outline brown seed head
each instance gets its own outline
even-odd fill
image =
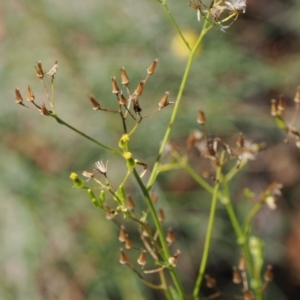
[[[238,284],[240,284],[242,282],[242,278],[240,273],[238,271],[236,267],[233,267],[233,277],[232,279],[233,283]]]
[[[277,111],[277,107],[276,102],[278,102],[274,99],[272,99],[271,102],[271,116],[275,116],[274,117],[278,115]]]
[[[164,212],[162,208],[160,208],[158,212],[158,218],[161,223],[165,221],[165,216]]]
[[[88,96],[88,97],[92,105],[93,110],[100,110],[101,108],[100,102],[99,104],[95,99],[93,95],[92,95]]]
[[[169,257],[168,261],[170,265],[173,265],[171,266],[176,267],[177,261],[179,256],[181,252],[178,250],[177,250],[175,254],[173,256]]]
[[[190,1],[189,4],[190,7],[196,10],[200,10],[201,6],[201,2],[198,0],[194,0],[196,1]]]
[[[31,88],[29,84],[28,86],[27,91],[27,100],[31,102],[35,100],[35,97]]]
[[[126,236],[125,243],[125,248],[127,249],[131,249],[133,245],[133,243],[129,237],[128,233]]]
[[[112,77],[111,81],[112,79],[112,93],[115,94],[119,94],[120,91],[117,84],[116,79],[115,77]]]
[[[118,96],[120,106],[121,105],[126,105],[128,101],[127,100],[121,91]]]
[[[124,226],[122,225],[121,225],[119,234],[119,238],[118,238],[120,242],[125,242],[127,234],[127,233]]]
[[[278,101],[277,109],[280,111],[284,111],[286,107],[286,103],[284,97],[281,95],[279,98],[279,103]]]
[[[129,78],[126,72],[124,67],[123,66],[120,70],[121,74],[121,83],[126,86],[128,85],[130,81],[129,82]]]
[[[41,61],[38,61],[37,64],[37,66],[35,66],[37,74],[36,74],[38,78],[42,79],[44,76],[44,72],[43,70]]]
[[[50,113],[46,107],[44,103],[43,103],[40,110],[41,114],[44,115],[48,116]]]
[[[142,95],[144,88],[145,84],[145,80],[141,80],[143,81],[140,81],[138,86],[135,91],[134,94],[138,96]]]
[[[299,103],[300,103],[300,86],[298,86],[297,89],[294,99],[294,102]]]
[[[15,102],[18,104],[22,104],[23,100],[22,96],[18,88],[15,88]]]
[[[244,137],[242,133],[240,133],[238,138],[236,144],[239,148],[244,147]]]
[[[146,260],[146,250],[141,250],[140,254],[137,260],[137,263],[143,267],[145,266],[147,261]]]
[[[129,195],[127,195],[126,204],[127,209],[130,211],[134,211],[135,207],[135,205],[133,201],[131,196]]]
[[[127,264],[129,260],[127,256],[123,250],[122,248],[120,249],[119,262],[122,264]]]
[[[264,275],[264,278],[266,282],[269,282],[273,280],[274,276],[272,269],[272,266],[270,265],[268,265],[266,271]]]
[[[172,104],[168,101],[169,93],[170,92],[165,92],[164,96],[163,96],[158,105],[159,107],[159,109],[161,109],[169,105],[170,104]]]
[[[246,263],[245,259],[243,255],[241,255],[239,260],[238,269],[241,271],[245,271],[246,269]]]
[[[166,242],[167,241],[170,246],[176,239],[174,232],[172,228],[169,228],[167,232],[166,238]]]
[[[199,110],[198,115],[198,117],[197,122],[202,125],[204,125],[206,121],[206,117],[203,110]]]
[[[215,279],[212,277],[208,275],[205,275],[206,286],[209,288],[214,288],[216,285],[216,279]]]
[[[150,75],[154,74],[155,72],[158,61],[157,57],[152,63],[147,70],[147,73]]]
[[[243,292],[243,296],[244,298],[242,299],[247,300],[252,300],[254,299],[254,295],[251,291],[247,290],[244,290]]]

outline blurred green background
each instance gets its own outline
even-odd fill
[[[150,78],[140,104],[144,111],[152,111],[166,90],[170,92],[170,101],[174,101],[183,74],[186,58],[179,57],[171,46],[176,34],[162,7],[154,0],[88,1],[39,1],[13,0],[0,2],[0,81],[1,91],[0,130],[2,138],[1,148],[0,213],[0,299],[57,299],[61,300],[100,299],[161,299],[159,295],[142,285],[136,275],[127,268],[119,265],[118,225],[124,222],[121,218],[109,223],[101,211],[94,209],[84,192],[73,189],[69,176],[72,171],[91,170],[96,160],[109,160],[109,178],[116,187],[126,172],[120,160],[50,119],[14,104],[14,88],[19,87],[25,99],[27,84],[31,85],[38,103],[46,102],[46,97],[33,67],[39,59],[48,71],[57,59],[59,67],[55,82],[57,110],[61,118],[95,138],[116,148],[123,129],[119,118],[92,110],[87,97],[92,92],[105,108],[114,108],[115,100],[111,92],[111,77],[119,74],[119,68],[125,65],[134,89],[137,82],[145,77],[146,69],[154,58],[159,58],[157,73]],[[270,99],[284,93],[288,103],[287,116],[293,112],[293,97],[300,82],[300,2],[296,0],[249,0],[247,11],[224,33],[217,27],[206,37],[191,71],[178,118],[171,136],[172,141],[182,148],[190,131],[198,128],[196,122],[198,109],[204,109],[208,119],[207,130],[211,136],[220,136],[233,145],[240,131],[254,142],[266,142],[268,147],[232,184],[232,194],[241,219],[252,204],[243,195],[243,189],[248,187],[258,194],[264,191],[269,183],[276,181],[284,184],[283,194],[275,211],[263,209],[253,222],[253,232],[265,241],[265,261],[274,265],[275,281],[266,291],[266,299],[299,299],[300,289],[300,213],[299,209],[300,185],[300,168],[299,152],[293,144],[283,145],[285,135],[277,129],[269,111]],[[154,188],[159,197],[158,207],[163,207],[167,216],[166,228],[173,227],[178,238],[173,250],[180,249],[182,253],[178,266],[187,291],[191,291],[201,254],[208,216],[210,198],[182,170],[160,176]],[[240,291],[231,284],[231,266],[236,264],[239,251],[224,209],[219,208],[207,272],[217,278],[221,288],[236,294]],[[172,109],[168,107],[150,118],[145,119],[132,139],[133,155],[145,162],[151,169]],[[197,22],[195,11],[188,7],[188,1],[169,0],[169,7],[180,27],[200,33],[201,24]],[[126,192],[131,192],[134,201],[144,208],[138,188],[133,182]],[[201,161],[193,160],[195,168],[201,169]],[[133,237],[138,236],[132,227]],[[142,247],[136,238],[137,248]]]

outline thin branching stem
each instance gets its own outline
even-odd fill
[[[206,267],[207,264],[211,241],[215,218],[216,211],[218,200],[218,194],[220,185],[221,175],[222,168],[225,154],[224,150],[221,154],[219,166],[217,168],[217,172],[216,176],[217,182],[214,187],[211,205],[209,218],[204,245],[204,247],[201,261],[197,277],[193,291],[193,299],[197,299],[200,289],[202,281],[203,280]]]

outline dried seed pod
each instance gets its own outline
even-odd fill
[[[92,95],[88,96],[88,97],[92,105],[94,111],[95,110],[101,110],[100,102],[99,104],[95,99],[93,95]]]
[[[210,288],[214,288],[216,285],[216,279],[215,279],[212,277],[208,275],[205,275],[206,287]]]
[[[242,282],[242,278],[240,273],[238,271],[236,267],[233,267],[233,277],[232,279],[233,283],[238,284],[240,284]]]
[[[146,259],[146,250],[142,249],[144,250],[141,250],[140,254],[137,260],[137,263],[143,267],[145,266],[147,262]]]
[[[23,99],[21,94],[18,88],[15,88],[15,100],[17,104],[21,104],[23,103]]]
[[[129,82],[129,78],[126,72],[124,67],[123,66],[120,70],[121,74],[121,83],[126,86],[128,85],[130,81]]]
[[[44,103],[43,103],[40,110],[41,114],[44,115],[48,116],[50,113],[46,107]]]
[[[246,263],[245,259],[243,255],[241,255],[239,259],[238,270],[242,271],[246,271]]]
[[[170,92],[165,92],[164,96],[162,97],[158,105],[159,107],[159,109],[161,109],[169,105],[170,104],[172,103],[168,101],[169,93]]]
[[[122,248],[120,249],[119,262],[122,264],[127,264],[129,260],[127,256],[123,250]]]
[[[126,235],[125,244],[125,248],[127,249],[131,249],[133,247],[133,243],[131,239],[130,239],[128,234]]]
[[[129,195],[127,195],[126,202],[126,206],[129,211],[134,211],[135,207],[135,205],[133,201],[131,196]]]
[[[138,96],[142,95],[144,88],[145,84],[145,80],[141,80],[143,81],[140,81],[138,86],[135,91],[134,94]]]
[[[176,267],[178,259],[179,256],[181,252],[178,250],[177,250],[175,254],[168,259],[169,264],[173,266],[174,267]]]
[[[243,292],[243,296],[244,298],[242,299],[247,300],[254,300],[254,295],[251,291],[247,290],[244,290]]]
[[[162,208],[160,208],[158,212],[158,218],[161,223],[165,221],[165,216],[164,212]]]
[[[277,111],[277,107],[276,102],[278,102],[274,99],[272,99],[271,102],[271,116],[275,116],[274,117],[278,115]]]
[[[206,121],[206,117],[204,112],[203,110],[199,110],[198,112],[198,116],[197,123],[202,124],[200,125],[204,125]]]
[[[264,275],[264,280],[267,282],[269,282],[273,280],[274,276],[272,269],[272,266],[270,265],[268,265],[266,271]]]
[[[166,238],[166,242],[167,241],[170,246],[176,239],[174,232],[172,228],[169,228],[167,232]]]
[[[286,103],[284,98],[283,95],[280,95],[279,100],[277,107],[278,110],[280,111],[284,111],[286,107]]]
[[[54,77],[57,71],[58,67],[58,61],[55,61],[54,65],[53,66],[47,73],[50,77],[52,77],[53,80],[54,78]]]
[[[121,105],[126,105],[128,101],[125,97],[121,91],[118,96],[120,106]]]
[[[44,72],[43,70],[41,61],[38,61],[37,64],[37,66],[35,66],[37,74],[36,74],[38,78],[42,79],[44,76]]]
[[[155,72],[158,61],[157,57],[152,63],[147,70],[147,73],[150,75],[154,74]]]
[[[296,103],[300,103],[300,86],[298,86],[297,89],[294,99],[295,104]]]
[[[120,91],[116,81],[116,78],[114,77],[112,77],[111,81],[112,79],[112,93],[115,94],[119,94]]]
[[[137,98],[133,100],[133,108],[135,112],[136,113],[140,113],[142,110],[139,104],[138,99],[139,98]]]
[[[35,100],[35,97],[31,88],[29,84],[28,86],[27,91],[27,100],[31,102]]]
[[[125,242],[127,235],[127,231],[126,233],[125,226],[123,225],[121,225],[118,239],[119,239],[120,242]]]
[[[244,147],[244,137],[242,133],[239,133],[239,136],[237,140],[236,145],[240,148]]]

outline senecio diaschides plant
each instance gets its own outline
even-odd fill
[[[26,108],[37,111],[45,116],[54,118],[58,123],[64,125],[114,155],[122,156],[127,167],[127,172],[118,187],[114,188],[110,183],[108,162],[97,161],[92,170],[82,172],[83,179],[75,173],[70,174],[74,187],[86,191],[93,205],[104,212],[107,219],[111,220],[120,215],[136,224],[142,246],[141,250],[135,247],[125,226],[121,223],[118,240],[123,244],[119,252],[119,262],[133,270],[144,284],[163,293],[166,299],[214,299],[224,296],[239,299],[249,300],[253,299],[262,300],[264,290],[273,278],[272,265],[265,266],[263,255],[263,242],[257,237],[251,234],[251,221],[262,207],[266,205],[271,209],[275,209],[277,200],[281,193],[282,185],[274,181],[259,196],[245,188],[245,196],[254,203],[244,221],[238,219],[232,200],[228,184],[249,160],[254,160],[265,145],[252,143],[240,133],[234,146],[230,146],[219,137],[209,138],[204,127],[207,121],[204,110],[198,109],[197,121],[199,129],[193,130],[187,138],[185,153],[181,153],[174,144],[169,142],[172,125],[177,117],[182,96],[195,54],[204,37],[213,27],[218,26],[223,32],[238,18],[239,14],[246,12],[246,0],[212,1],[208,4],[199,0],[190,1],[189,6],[196,11],[197,20],[203,23],[198,39],[193,47],[188,44],[170,11],[166,0],[157,0],[167,13],[174,27],[190,52],[177,96],[176,101],[169,102],[169,91],[165,93],[151,112],[144,113],[142,109],[142,96],[148,80],[156,71],[158,59],[154,60],[147,69],[145,78],[138,82],[134,90],[130,88],[131,82],[124,67],[120,68],[120,83],[115,76],[111,78],[111,92],[116,98],[115,109],[104,108],[92,93],[88,96],[92,109],[101,113],[109,113],[119,115],[123,131],[116,148],[106,145],[75,128],[60,118],[55,110],[54,83],[58,67],[57,60],[49,71],[45,72],[40,60],[35,67],[37,76],[41,81],[47,100],[47,104],[35,98],[32,87],[28,84],[26,99],[32,106],[24,103],[23,97],[19,89],[15,88],[15,99],[18,104]],[[182,168],[204,189],[212,196],[209,218],[199,269],[192,291],[185,291],[176,269],[177,261],[183,253],[176,247],[176,232],[171,228],[165,228],[166,215],[162,208],[157,208],[158,197],[152,189],[159,173]],[[236,236],[241,255],[232,270],[232,282],[240,287],[240,295],[227,295],[219,289],[216,279],[205,272],[207,264],[217,204],[224,205]],[[149,178],[148,183],[144,183],[141,179],[147,170],[147,164],[133,157],[130,151],[130,138],[140,126],[143,119],[149,117],[167,107],[173,103],[173,111]],[[300,136],[295,127],[295,121],[298,113],[300,100],[300,87],[295,97],[296,109],[295,115],[290,123],[284,122],[283,113],[286,105],[283,98],[271,101],[271,115],[275,117],[279,126],[288,132],[288,140],[293,139],[299,148]],[[134,176],[146,203],[143,211],[137,211],[132,196],[126,193],[126,187],[128,176]],[[211,170],[198,174],[188,162],[188,157],[192,149],[198,152],[198,156],[209,163]],[[200,288],[203,282],[211,291],[211,295],[205,298],[201,297]],[[158,274],[158,283],[152,283],[147,274]],[[116,201],[114,207],[108,206],[106,198],[109,196]],[[170,163],[161,163],[162,154],[169,155]],[[44,79],[47,74],[50,79],[50,94]],[[132,128],[128,128],[127,118],[133,119],[135,124]],[[224,166],[233,161],[229,170],[225,172]],[[139,174],[136,170],[137,166],[143,170]],[[98,186],[92,188],[91,181]],[[121,82],[122,88],[118,87]]]

